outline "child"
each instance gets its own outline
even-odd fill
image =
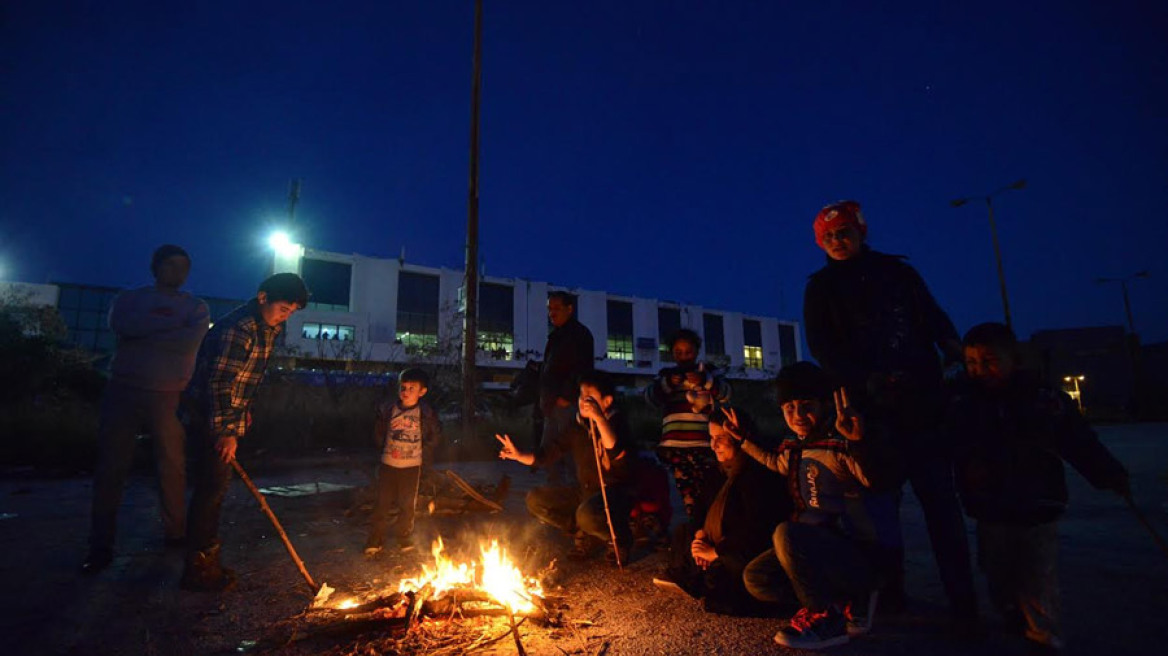
[[[422,469],[433,461],[433,450],[441,438],[441,424],[434,410],[422,399],[428,393],[429,377],[421,369],[411,368],[400,373],[398,384],[398,401],[392,404],[387,400],[378,405],[375,437],[382,449],[377,482],[377,499],[365,551],[366,556],[373,556],[381,551],[391,509],[396,508],[398,512],[393,522],[397,548],[404,552],[414,548],[411,538],[415,515],[415,505]]]
[[[577,486],[540,486],[528,493],[526,501],[530,513],[543,522],[572,533],[579,531],[573,556],[587,557],[597,543],[612,543],[608,522],[610,516],[616,539],[615,552],[610,551],[610,558],[628,564],[633,542],[629,519],[634,500],[630,491],[631,438],[627,423],[615,404],[615,387],[606,373],[594,370],[580,375],[577,425],[553,442],[539,445],[534,453],[518,451],[509,435],[495,435],[501,445],[500,458],[534,466],[555,460],[561,453],[572,452],[576,467]],[[601,481],[597,466],[598,458],[602,469],[608,508],[607,517],[600,487]]]
[[[864,425],[858,413],[849,405],[847,392],[842,389],[834,391],[836,415],[833,428],[827,398],[834,392],[826,374],[813,363],[801,362],[784,367],[777,377],[778,401],[787,424],[795,436],[784,440],[777,452],[767,451],[741,432],[732,410],[726,425],[746,453],[768,468],[786,476],[795,507],[791,519],[780,524],[773,533],[774,549],[765,551],[747,565],[743,578],[747,589],[755,598],[773,603],[787,600],[786,587],[792,587],[802,607],[774,637],[775,642],[792,648],[818,649],[846,643],[851,635],[867,633],[876,605],[875,578],[861,544],[846,534],[842,522],[850,498],[855,498],[863,487],[871,487],[870,472],[883,470],[874,461],[873,445],[864,438]]]
[[[991,600],[1012,628],[1023,632],[1036,649],[1053,652],[1062,648],[1056,568],[1057,554],[1057,522],[1068,500],[1062,460],[1066,460],[1098,489],[1111,489],[1126,497],[1130,495],[1128,475],[1122,464],[1104,447],[1067,395],[1040,384],[1020,369],[1017,341],[1009,326],[987,322],[971,329],[962,340],[968,381],[962,381],[951,403],[947,428],[955,446],[957,482],[967,514],[977,520],[978,561],[988,580]]]
[[[662,369],[656,379],[645,390],[645,400],[663,413],[661,441],[658,448],[658,456],[673,474],[676,486],[683,501],[687,517],[699,523],[703,520],[697,502],[711,489],[716,489],[719,477],[718,463],[709,447],[709,416],[715,403],[725,403],[730,397],[730,386],[706,364],[696,362],[703,341],[693,330],[681,329],[672,335],[669,342],[675,366]]]

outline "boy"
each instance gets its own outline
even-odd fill
[[[381,448],[380,464],[378,469],[377,498],[365,551],[366,556],[374,556],[381,551],[391,509],[397,509],[394,532],[398,549],[403,552],[414,549],[411,537],[415,516],[416,500],[422,469],[432,463],[434,449],[441,438],[441,425],[436,413],[423,399],[428,392],[429,378],[422,369],[410,368],[400,373],[398,383],[398,401],[392,404],[387,400],[378,405],[375,438]]]
[[[719,481],[718,463],[709,447],[709,417],[715,404],[729,401],[730,386],[708,366],[696,361],[703,341],[693,330],[681,329],[671,336],[669,342],[675,366],[663,368],[653,382],[645,388],[645,401],[662,411],[662,434],[657,453],[659,458],[671,471],[689,519],[699,523],[703,520],[698,501],[712,489],[716,489]]]
[[[795,508],[791,518],[774,529],[772,550],[764,551],[747,566],[743,576],[747,590],[760,601],[787,602],[786,588],[792,587],[802,607],[774,637],[775,642],[793,648],[818,649],[846,643],[851,635],[867,633],[876,606],[875,576],[859,543],[844,532],[843,518],[850,498],[855,498],[863,488],[871,486],[871,472],[881,471],[874,461],[873,446],[864,438],[865,430],[860,416],[849,404],[846,390],[834,390],[836,414],[833,427],[827,399],[834,393],[831,382],[819,367],[805,361],[783,367],[777,378],[778,401],[787,424],[795,436],[785,439],[777,452],[766,451],[742,431],[732,410],[726,425],[735,439],[742,440],[742,450],[768,468],[787,477]]]
[[[1109,489],[1130,497],[1128,474],[1122,464],[1105,448],[1066,394],[1042,385],[1021,370],[1016,337],[1006,325],[986,322],[971,329],[962,340],[968,381],[962,381],[952,401],[946,427],[955,444],[957,481],[967,514],[977,520],[978,562],[987,577],[991,599],[1010,627],[1023,633],[1036,650],[1056,652],[1064,645],[1060,628],[1057,574],[1057,519],[1064,512],[1068,498],[1062,461],[1066,460],[1098,489]]]
[[[276,340],[289,316],[306,305],[309,293],[300,277],[292,273],[278,273],[262,281],[255,298],[216,321],[198,349],[194,374],[181,399],[180,414],[190,447],[194,485],[187,518],[188,554],[180,585],[183,589],[195,591],[222,591],[234,585],[235,574],[220,564],[219,520],[222,503],[228,489],[239,439],[245,436],[251,424],[251,405],[262,381]]]
[[[518,451],[509,435],[495,435],[501,445],[500,458],[534,466],[555,460],[562,453],[570,451],[575,462],[578,486],[545,486],[534,488],[526,497],[528,510],[539,520],[571,533],[578,533],[574,556],[587,558],[597,543],[612,543],[600,485],[602,480],[596,466],[599,458],[612,523],[616,538],[615,552],[610,550],[610,558],[626,564],[634,541],[629,520],[634,498],[629,490],[630,448],[632,443],[627,423],[615,404],[615,387],[607,373],[593,370],[580,375],[577,425],[550,444],[542,444],[533,452]]]

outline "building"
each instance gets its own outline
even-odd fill
[[[782,365],[802,359],[803,353],[797,322],[681,303],[620,295],[615,292],[584,290],[516,278],[484,276],[480,279],[478,324],[479,366],[503,372],[522,368],[529,359],[541,359],[549,330],[546,307],[549,292],[562,290],[578,295],[577,317],[594,333],[597,367],[616,374],[653,375],[672,360],[665,340],[679,328],[690,328],[704,337],[703,357],[725,369],[730,377],[762,379],[773,376]],[[464,271],[411,264],[401,259],[385,259],[320,251],[293,245],[276,253],[275,271],[300,273],[313,293],[307,308],[289,319],[285,346],[301,357],[381,362],[413,362],[454,365],[460,362]]]
[[[630,377],[651,376],[672,360],[666,339],[679,328],[690,328],[704,338],[702,358],[718,365],[730,378],[761,379],[773,377],[780,367],[804,357],[797,322],[696,305],[628,296],[612,292],[568,288],[539,281],[483,275],[479,286],[478,364],[497,376],[483,376],[488,385],[505,382],[530,359],[540,359],[549,333],[546,305],[549,291],[567,291],[578,296],[577,317],[593,332],[597,368]],[[336,363],[410,363],[460,366],[464,271],[411,264],[403,261],[320,251],[289,244],[275,254],[274,271],[300,273],[312,293],[308,307],[292,316],[284,334],[283,354],[295,358],[297,368],[331,368]],[[56,305],[67,327],[69,341],[98,355],[109,356],[116,343],[108,324],[108,310],[119,288],[58,282],[34,286],[43,304]],[[213,321],[240,304],[243,300],[207,298]]]

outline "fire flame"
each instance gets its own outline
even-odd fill
[[[538,580],[524,576],[514,564],[497,540],[492,540],[489,545],[480,545],[481,563],[457,563],[443,554],[444,545],[440,536],[433,544],[431,552],[434,558],[434,567],[423,564],[423,572],[421,576],[404,580],[399,583],[399,592],[416,591],[430,584],[433,598],[440,598],[456,588],[476,588],[485,592],[496,602],[508,608],[511,612],[522,614],[534,612],[533,596],[542,596],[543,592]]]

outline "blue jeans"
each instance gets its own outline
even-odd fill
[[[186,519],[185,506],[186,466],[184,448],[185,432],[176,415],[180,392],[153,391],[132,387],[111,380],[103,399],[99,431],[99,450],[93,490],[91,519],[90,550],[111,552],[115,541],[117,512],[122,499],[125,483],[132,463],[137,435],[145,429],[152,435],[161,504],[161,512],[165,536],[170,540],[184,537]]]

